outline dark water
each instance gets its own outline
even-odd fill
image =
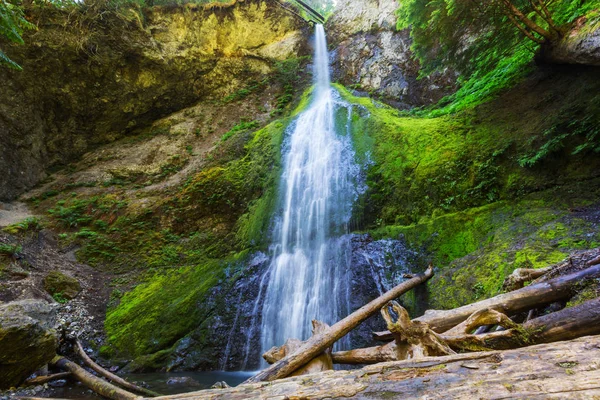
[[[231,386],[237,386],[257,372],[233,372],[211,371],[209,372],[196,372],[162,373],[132,374],[122,376],[127,380],[148,388],[163,395],[169,395],[196,391],[209,388],[217,382],[224,381]],[[74,384],[69,383],[63,387],[55,388],[52,391],[51,396],[61,398],[78,400],[97,399],[100,398],[80,383]],[[179,383],[166,383],[170,380],[175,381],[175,378],[189,378]]]

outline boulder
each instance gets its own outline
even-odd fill
[[[56,348],[58,343],[55,331],[52,329],[56,319],[56,306],[37,300],[26,300],[0,305],[0,389],[7,389],[18,386],[30,375],[50,361],[56,353]]]
[[[74,298],[81,292],[81,286],[78,280],[59,271],[51,271],[44,279],[44,289],[53,296],[60,294],[65,299],[69,300]]]

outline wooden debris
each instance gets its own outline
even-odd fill
[[[389,329],[394,336],[397,346],[401,346],[405,341],[410,346],[406,352],[406,359],[419,358],[425,356],[437,356],[453,354],[456,353],[449,348],[439,336],[429,328],[428,324],[417,321],[411,321],[410,317],[407,311],[396,302],[392,301],[386,306],[381,311]],[[399,318],[394,322],[389,310],[390,307]]]
[[[148,389],[140,387],[127,381],[124,379],[106,370],[93,361],[85,352],[81,344],[77,339],[73,345],[75,351],[85,364],[100,375],[123,388],[151,397],[156,397],[161,395]]]
[[[290,376],[296,376],[329,370],[333,370],[333,362],[331,356],[332,347],[328,347],[323,353],[312,360],[304,366],[290,374]],[[273,347],[262,356],[270,365],[282,359],[286,356],[292,354],[304,344],[300,339],[288,339],[284,345],[280,347]],[[317,320],[312,321],[313,328],[312,332],[313,336],[325,332],[330,328],[329,325]]]
[[[548,272],[553,268],[551,267],[545,267],[547,268],[533,269],[528,269],[518,268],[513,271],[513,273],[506,278],[503,284],[503,290],[507,292],[522,288],[526,282],[532,281],[542,276]]]
[[[57,356],[50,362],[54,367],[71,372],[74,377],[96,393],[104,397],[114,400],[134,400],[141,399],[142,397],[126,391],[103,380],[93,375],[75,363],[61,356]]]
[[[533,346],[522,349],[461,354],[376,364],[361,369],[334,371],[284,379],[269,383],[244,384],[234,388],[208,390],[156,398],[160,400],[182,400],[186,399],[205,400],[298,399],[337,399],[380,398],[383,393],[388,397],[408,400],[417,399],[512,399],[516,398],[539,399],[589,399],[600,396],[600,336],[592,336],[571,341]]]
[[[71,377],[73,375],[69,372],[63,372],[54,374],[38,376],[34,378],[26,380],[23,384],[23,386],[31,386],[42,385],[49,382],[57,380],[64,379]]]
[[[600,334],[600,297],[574,307],[568,308],[530,320],[521,325],[516,324],[505,315],[494,310],[484,310],[476,312],[463,323],[448,332],[439,335],[428,329],[427,325],[419,322],[419,329],[424,332],[423,336],[433,335],[434,339],[456,351],[497,350],[504,350],[544,343],[548,343],[572,339],[588,335],[595,335]],[[335,362],[351,364],[365,364],[414,358],[414,352],[405,350],[407,346],[414,346],[415,338],[411,339],[407,336],[396,336],[395,327],[391,327],[396,340],[384,346],[373,347],[333,353],[332,358]],[[481,325],[488,325],[493,324],[507,328],[504,330],[481,334],[470,334]]]
[[[518,313],[560,300],[564,300],[572,297],[574,285],[579,284],[586,279],[596,278],[600,277],[600,265],[595,265],[587,269],[546,281],[533,284],[523,288],[451,310],[430,310],[420,317],[414,320],[428,324],[432,330],[438,333],[443,333],[464,321],[475,312],[484,309],[493,309],[506,314]],[[394,340],[393,335],[388,331],[374,333],[374,338],[378,340]]]
[[[269,367],[245,382],[251,382],[270,381],[286,377],[306,364],[319,355],[334,343],[344,336],[359,324],[378,311],[387,303],[429,279],[433,274],[433,269],[431,266],[422,274],[420,274],[409,280],[403,282],[397,286],[346,317],[321,333],[313,336],[309,339],[298,349],[293,353],[278,361]]]

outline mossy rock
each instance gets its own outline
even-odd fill
[[[18,386],[29,376],[52,359],[56,353],[57,339],[53,331],[47,328],[47,321],[35,319],[26,314],[46,318],[44,313],[50,313],[50,305],[42,303],[38,308],[29,306],[24,308],[23,304],[11,303],[0,307],[0,389],[7,389]],[[14,308],[12,304],[18,304]]]
[[[81,286],[78,280],[59,271],[51,271],[44,279],[44,289],[53,296],[59,295],[68,300],[74,299],[81,291]]]

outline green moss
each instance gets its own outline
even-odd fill
[[[206,293],[222,276],[223,264],[215,261],[196,266],[183,267],[157,273],[145,283],[139,285],[122,297],[119,305],[107,312],[105,327],[109,343],[114,346],[116,355],[138,356],[153,353],[171,346],[179,339],[197,326],[205,316],[206,310],[200,305]]]

